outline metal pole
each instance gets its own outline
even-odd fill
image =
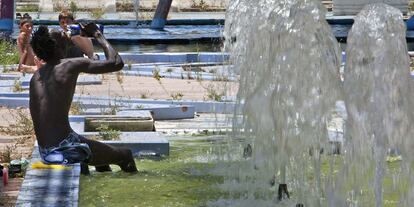
[[[158,5],[153,19],[151,24],[151,28],[154,29],[163,29],[165,25],[168,14],[172,3],[172,0],[159,0],[159,4]]]
[[[14,0],[0,0],[0,36],[7,36],[11,34],[13,29],[14,17]]]

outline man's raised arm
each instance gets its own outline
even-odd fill
[[[90,37],[94,37],[102,47],[106,56],[106,60],[96,61],[92,61],[88,59],[84,59],[84,61],[80,61],[81,65],[79,68],[79,72],[98,74],[112,72],[121,70],[123,68],[124,64],[119,54],[105,38],[95,23],[90,23],[85,26],[81,24],[82,30],[82,35]]]

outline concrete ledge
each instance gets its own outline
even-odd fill
[[[6,106],[11,108],[24,107],[29,107],[29,98],[27,97],[0,97],[0,106]]]
[[[91,131],[98,131],[98,128],[102,126],[102,125],[106,125],[110,128],[116,130],[127,132],[134,131],[154,131],[154,121],[148,112],[149,116],[144,116],[122,115],[124,116],[116,115],[103,115],[85,116],[85,127],[84,129],[86,132]]]
[[[79,164],[70,165],[71,169],[69,170],[47,169],[34,169],[30,166],[36,162],[40,161],[40,156],[37,147],[35,147],[30,164],[26,172],[25,178],[21,187],[17,201],[16,206],[78,206],[78,201],[80,168]]]
[[[165,112],[162,108],[156,108],[159,106],[164,105],[164,109],[171,105],[179,108],[173,109],[174,110],[181,110],[181,107],[184,106],[188,107],[187,114],[183,117],[190,118],[194,116],[194,112],[209,113],[234,113],[235,102],[225,102],[205,101],[177,100],[163,100],[141,99],[120,99],[114,100],[113,98],[103,97],[88,96],[82,95],[83,96],[75,95],[73,102],[80,102],[84,103],[86,107],[99,108],[99,107],[104,108],[109,104],[118,106],[127,107],[127,106],[131,109],[138,109],[151,110],[155,112],[159,109],[160,112]],[[28,93],[10,93],[4,92],[0,94],[0,105],[9,107],[13,108],[20,107],[29,107],[29,100]],[[154,120],[161,118],[167,118],[161,113],[159,118],[155,113],[154,116]],[[145,106],[149,106],[146,109]],[[150,107],[151,105],[155,108]]]
[[[157,121],[160,120],[169,120],[176,119],[193,118],[195,113],[195,107],[190,105],[172,104],[168,102],[162,103],[151,103],[129,102],[118,100],[111,106],[115,105],[118,106],[118,110],[123,111],[128,111],[127,113],[123,112],[117,112],[117,115],[124,115],[130,113],[134,111],[139,111],[143,110],[152,112],[153,119]],[[108,101],[96,100],[76,100],[76,102],[81,102],[82,106],[88,108],[80,113],[87,115],[101,115],[112,109],[108,107]],[[0,102],[1,104],[1,97]]]
[[[101,141],[115,147],[125,147],[131,149],[135,157],[140,156],[140,152],[153,152],[158,155],[162,155],[169,156],[169,141],[161,134],[157,132],[122,132],[120,136],[120,140],[112,141]],[[93,137],[99,134],[95,132],[84,132],[79,134],[88,138]]]
[[[73,115],[69,116],[69,121],[71,128],[75,131],[79,133],[90,132],[96,132],[99,127],[103,124],[108,125],[112,129],[123,131],[154,131],[154,121],[150,111],[142,110],[134,113],[128,113],[125,115]]]
[[[172,19],[166,21],[166,25],[224,25],[224,19]],[[135,20],[128,20],[106,19],[98,19],[93,21],[96,22],[94,23],[105,25],[136,25],[137,21]],[[36,25],[57,25],[60,23],[56,20],[36,20],[36,19],[32,21]],[[137,25],[144,25],[143,28],[146,25],[150,25],[152,20],[139,20]]]
[[[119,53],[124,61],[131,61],[139,63],[182,63],[203,62],[207,62],[211,63],[224,62],[229,60],[229,54],[225,53],[203,52],[199,53],[145,53],[141,54],[129,53]],[[104,53],[98,53],[99,56],[105,58]]]
[[[80,164],[67,165],[71,168],[62,170],[58,169],[32,169],[32,164],[41,160],[38,150],[36,146],[32,154],[32,158],[27,170],[24,180],[17,199],[16,206],[78,206],[79,198],[79,190]],[[132,149],[134,156],[145,155],[169,155],[169,143],[167,139],[160,134],[155,132],[147,133],[138,133],[123,133],[120,141],[104,141],[108,144],[115,147],[126,147]],[[89,136],[94,133],[83,133],[82,136]]]
[[[30,81],[32,77],[32,74],[26,75],[25,76],[21,75],[8,75],[0,74],[0,81],[1,79],[0,86],[0,91],[3,92],[11,92],[14,90],[16,83],[18,83],[22,90],[29,90]],[[102,79],[98,76],[94,76],[88,75],[90,76],[84,75],[80,75],[77,81],[77,85],[95,85],[102,84]]]

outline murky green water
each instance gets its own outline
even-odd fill
[[[80,195],[80,201],[79,206],[135,206],[158,207],[183,207],[206,206],[239,206],[240,202],[247,202],[243,196],[243,188],[239,188],[238,197],[230,196],[225,189],[232,188],[224,182],[223,172],[230,170],[236,170],[238,166],[248,164],[243,158],[229,162],[217,161],[226,149],[226,138],[219,136],[193,137],[175,138],[170,141],[171,148],[170,156],[159,160],[153,160],[145,159],[136,161],[140,172],[136,174],[123,173],[117,166],[112,166],[114,172],[108,173],[99,173],[92,171],[92,176],[81,176]],[[388,162],[386,174],[383,184],[384,188],[384,207],[397,206],[401,196],[409,188],[407,178],[398,177],[401,167],[399,161]],[[342,156],[334,155],[322,155],[322,179],[326,179],[329,173],[337,174],[340,164],[343,160]],[[372,188],[372,181],[368,178],[373,171],[366,172],[367,178],[363,188],[357,194],[365,199],[359,199],[359,206],[373,206],[370,188]],[[267,185],[268,193],[277,193],[277,186]],[[242,184],[237,182],[237,178],[233,178],[233,187]],[[310,165],[302,169],[311,169]],[[291,196],[295,196],[295,192],[290,192]],[[332,172],[330,165],[335,166]],[[347,184],[352,185],[352,181]],[[309,180],[314,179],[310,176]]]
[[[211,160],[216,158],[211,157],[220,145],[216,138],[208,137],[203,137],[196,140],[176,140],[170,142],[170,156],[159,161],[146,159],[142,160],[136,160],[139,171],[137,174],[132,174],[124,173],[116,166],[112,166],[113,173],[103,173],[91,172],[92,176],[82,176],[80,188],[80,201],[79,206],[133,206],[160,207],[164,206],[168,207],[191,206],[205,206],[207,201],[218,199],[222,194],[216,184],[222,182],[221,176],[214,176],[210,172],[216,165]]]

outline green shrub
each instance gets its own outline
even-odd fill
[[[16,8],[16,12],[38,12],[39,10],[39,6],[37,5],[23,5],[21,6]]]
[[[113,129],[109,128],[109,126],[104,124],[101,125],[101,126],[96,129],[99,131],[99,135],[101,136],[103,140],[119,140],[120,136],[120,131]]]
[[[4,40],[0,40],[0,63],[1,65],[5,65],[18,64],[19,62],[19,55],[17,47],[17,45],[9,41]]]
[[[93,17],[91,18],[97,19],[101,19],[105,13],[105,8],[103,7],[97,7],[99,8],[94,8],[90,10],[90,15]]]
[[[70,11],[73,15],[75,19],[76,18],[76,14],[79,10],[79,8],[75,1],[71,1],[69,7],[70,7]]]
[[[13,88],[13,92],[22,92],[23,90],[22,83],[20,81],[16,80],[15,80]]]

